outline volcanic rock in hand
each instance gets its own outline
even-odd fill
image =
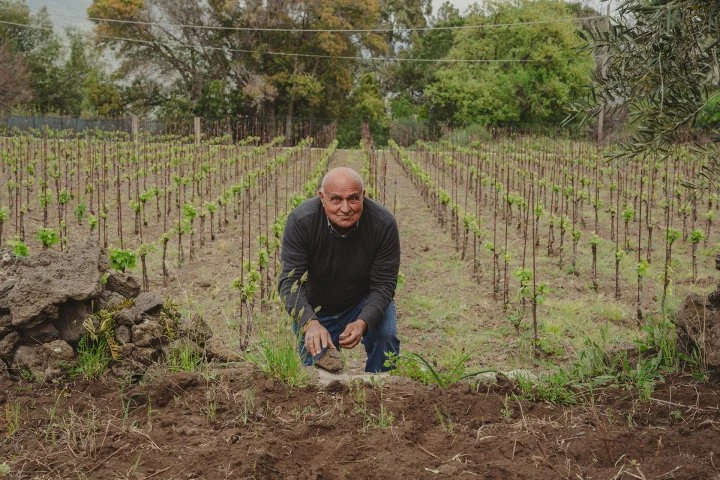
[[[329,372],[334,373],[338,373],[342,371],[343,367],[342,361],[339,353],[336,349],[330,348],[325,351],[321,358],[315,361],[315,365]]]

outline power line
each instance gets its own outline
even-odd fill
[[[487,28],[545,24],[564,23],[578,21],[599,19],[604,18],[601,16],[593,16],[589,17],[585,17],[566,19],[543,20],[513,23],[493,24],[481,24],[473,25],[418,27],[397,29],[393,27],[365,29],[306,29],[284,28],[258,27],[231,27],[206,25],[177,24],[157,22],[111,19],[96,17],[87,17],[88,20],[100,22],[143,25],[168,27],[218,30],[241,31],[281,32],[302,33],[383,33],[392,32],[396,30],[409,31],[454,30]],[[56,16],[63,16],[69,18],[83,18],[79,17],[59,14]]]
[[[170,23],[130,20],[113,19],[98,17],[83,17],[47,11],[49,16],[109,23],[166,27],[232,31],[304,33],[385,33],[397,30],[408,31],[456,30],[522,26],[576,22],[603,19],[603,16],[593,16],[570,18],[509,23],[448,26],[437,26],[417,27],[397,29],[392,27],[365,29],[309,29],[287,28],[255,27],[232,27],[209,25],[176,24]],[[13,9],[3,9],[8,11]]]
[[[163,42],[112,36],[97,34],[98,38],[128,42],[177,48],[183,48],[239,53],[260,54],[265,55],[331,59],[367,61],[404,62],[435,63],[473,63],[477,64],[484,63],[545,63],[545,60],[519,59],[433,59],[390,57],[352,56],[296,53],[292,52],[259,51],[247,49],[241,49],[226,47],[200,46],[178,42]],[[0,21],[1,24],[34,29],[52,31],[52,27],[37,26],[4,21]]]

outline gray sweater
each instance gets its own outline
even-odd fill
[[[288,216],[282,240],[282,269],[278,289],[287,311],[300,326],[316,317],[315,311],[325,314],[339,313],[368,298],[358,318],[365,320],[370,330],[377,325],[394,296],[400,261],[400,246],[397,225],[391,213],[381,205],[367,198],[363,199],[363,211],[355,231],[342,238],[329,228],[327,218],[319,198],[315,197],[302,203]]]

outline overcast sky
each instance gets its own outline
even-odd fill
[[[70,16],[87,16],[86,10],[91,4],[93,0],[28,0],[28,4],[31,10],[35,11],[44,6],[46,6],[51,14],[53,13]],[[68,25],[76,25],[80,24],[89,28],[93,27],[90,22],[77,19],[58,16],[53,16],[52,18],[55,24],[61,27]],[[476,0],[449,0],[463,14],[471,3],[475,3]],[[434,11],[442,4],[444,0],[433,0]]]
[[[83,17],[87,15],[86,11],[92,2],[92,0],[28,0],[28,4],[31,10],[35,11],[43,6],[47,6],[51,14],[53,13],[70,16]],[[88,28],[92,28],[90,22],[77,19],[58,16],[53,16],[53,21],[59,26],[83,24]],[[479,0],[449,0],[463,14],[470,4],[477,2]],[[600,0],[581,0],[585,3],[598,8],[600,4]],[[436,10],[443,2],[443,0],[433,0],[433,8]]]

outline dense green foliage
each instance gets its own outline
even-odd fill
[[[452,124],[461,125],[476,123],[498,125],[527,125],[559,121],[565,116],[564,105],[574,99],[588,85],[594,64],[591,56],[577,53],[582,44],[577,34],[572,12],[562,1],[524,1],[488,4],[485,13],[476,10],[465,19],[466,24],[477,25],[482,28],[462,30],[457,33],[453,46],[448,53],[449,59],[485,59],[486,63],[451,63],[436,72],[436,80],[426,88],[428,114],[439,116]],[[510,24],[520,22],[532,23],[524,26],[493,27],[493,24]],[[564,19],[568,22],[541,23]]]
[[[34,14],[30,13],[25,0],[0,0],[0,23],[0,36],[0,76],[0,81],[5,87],[0,89],[0,110],[20,103],[40,112],[56,112],[74,115],[86,114],[103,115],[116,115],[122,113],[123,105],[120,89],[104,71],[99,52],[95,50],[92,43],[86,34],[70,29],[62,36],[56,34],[49,16],[44,9]]]
[[[135,0],[94,0],[87,13],[94,26],[94,38],[73,29],[57,35],[46,10],[31,14],[25,0],[0,0],[0,29],[0,63],[14,68],[14,83],[4,82],[13,95],[0,95],[0,108],[18,105],[38,111],[91,115],[152,115],[167,119],[200,116],[211,121],[240,115],[285,119],[288,130],[297,117],[337,121],[340,146],[357,146],[361,123],[367,123],[377,143],[385,144],[391,119],[402,122],[430,121],[433,125],[516,125],[557,124],[566,114],[564,109],[589,82],[594,63],[590,54],[577,52],[582,45],[577,18],[584,9],[555,0],[519,0],[476,5],[463,14],[445,2],[433,17],[430,0],[352,2],[348,0],[307,0],[291,3]],[[102,58],[113,58],[114,74],[102,65]]]

